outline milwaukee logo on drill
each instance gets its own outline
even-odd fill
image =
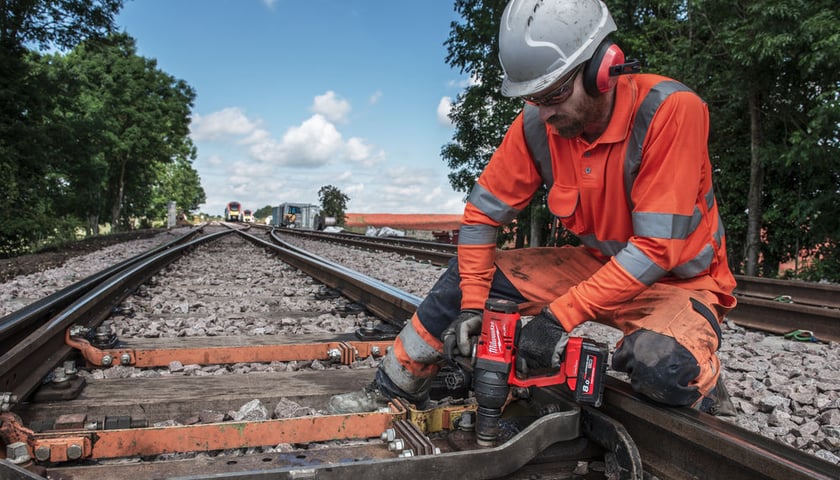
[[[499,330],[499,326],[497,322],[491,323],[489,344],[488,347],[488,351],[493,354],[499,354],[503,352],[502,343],[502,336]]]

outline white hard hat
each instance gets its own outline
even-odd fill
[[[590,59],[603,40],[612,32],[616,30],[616,26],[605,4],[599,0],[511,0],[507,5],[501,19],[499,42],[499,57],[504,73],[501,94],[510,97],[529,95],[542,91],[579,65]]]

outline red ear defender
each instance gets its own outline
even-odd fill
[[[586,90],[591,96],[597,96],[608,91],[616,85],[618,75],[633,73],[639,73],[641,69],[638,61],[631,61],[626,63],[623,51],[609,39],[605,39],[600,45],[584,69],[583,83]]]
[[[596,83],[598,91],[603,93],[614,87],[617,82],[617,76],[611,76],[610,67],[624,63],[625,57],[623,51],[616,45],[614,44],[609,46],[603,57],[597,72]]]

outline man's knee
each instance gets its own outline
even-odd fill
[[[631,384],[635,391],[655,401],[674,406],[688,406],[696,402],[701,395],[696,386],[689,385],[701,372],[697,361],[690,352],[673,338],[656,332],[642,329],[626,336],[614,354],[612,363],[615,370],[625,372],[630,376]]]

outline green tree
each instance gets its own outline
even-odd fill
[[[154,212],[166,212],[168,202],[175,200],[179,214],[189,215],[195,212],[206,200],[206,194],[200,182],[200,177],[192,165],[191,161],[178,157],[174,162],[163,165],[159,172],[158,186],[152,204]]]
[[[321,217],[335,217],[336,225],[343,226],[345,223],[345,216],[347,203],[350,199],[347,195],[343,193],[337,188],[331,185],[321,186],[318,193],[321,204]]]
[[[196,208],[205,195],[190,164],[194,156],[194,147],[188,135],[190,116],[195,94],[190,86],[157,68],[156,61],[137,56],[134,39],[125,34],[114,34],[103,40],[83,43],[67,56],[74,75],[82,82],[82,102],[100,129],[101,152],[107,164],[105,209],[94,213],[105,215],[114,227],[126,227],[130,217],[161,217],[163,213],[159,204],[176,198],[163,199],[155,197],[164,194],[179,197],[186,211]],[[181,175],[180,179],[189,182],[181,186],[159,184],[170,175]]]
[[[56,226],[66,224],[57,210],[54,195],[60,195],[65,187],[60,176],[53,175],[63,160],[55,155],[67,145],[59,145],[56,139],[64,138],[57,132],[63,128],[56,120],[55,113],[64,100],[62,87],[42,69],[36,67],[40,60],[38,54],[28,50],[28,46],[61,50],[70,48],[82,40],[104,35],[113,29],[113,19],[122,6],[122,0],[6,0],[0,3],[0,186],[0,255],[6,256],[27,251],[46,238],[55,235]]]
[[[259,209],[254,212],[254,217],[257,218],[266,218],[271,215],[272,215],[273,209],[270,205],[267,205]]]

